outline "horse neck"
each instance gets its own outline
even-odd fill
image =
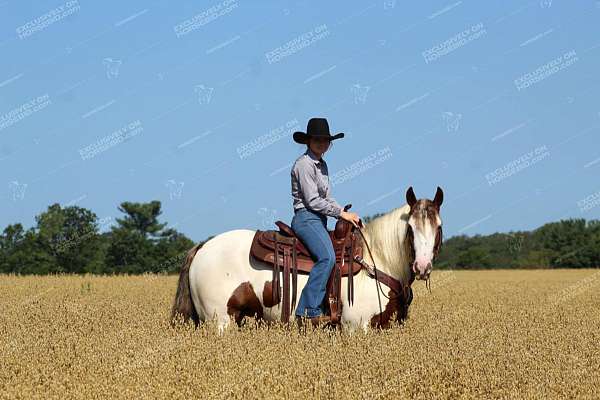
[[[409,254],[410,248],[410,244],[405,242],[407,220],[410,207],[407,205],[395,209],[367,223],[362,231],[364,236],[363,242],[366,241],[370,247],[374,261],[365,245],[363,248],[363,258],[371,265],[375,264],[377,269],[384,272],[403,283],[407,283],[410,276]]]

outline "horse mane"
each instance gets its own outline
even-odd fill
[[[408,204],[401,207],[396,208],[364,224],[363,233],[370,247],[378,269],[385,272],[399,280],[403,283],[408,283],[410,276],[410,243],[406,240],[406,233],[409,215],[410,207]],[[373,261],[370,256],[366,246],[363,247],[363,257],[368,263],[372,265]]]

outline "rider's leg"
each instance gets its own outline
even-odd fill
[[[302,316],[315,317],[323,314],[321,305],[325,297],[327,281],[335,263],[335,254],[331,240],[327,231],[327,216],[304,209],[302,209],[293,216],[291,227],[306,247],[313,257],[315,263],[309,275],[308,281],[302,291],[296,310],[296,315]]]

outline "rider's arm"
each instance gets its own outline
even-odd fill
[[[326,194],[325,199],[336,208],[340,210],[343,210],[343,207],[333,198],[331,194],[329,177],[327,177],[328,181],[327,187],[326,190]],[[339,214],[338,216],[335,218],[339,218]],[[328,171],[327,174],[328,176]]]
[[[330,199],[319,196],[317,185],[317,174],[316,167],[313,163],[305,162],[298,162],[293,171],[299,184],[299,189],[305,206],[311,210],[332,217],[339,218],[343,208],[336,202]]]

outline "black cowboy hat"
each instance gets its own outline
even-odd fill
[[[312,118],[308,121],[307,128],[307,133],[299,131],[294,132],[293,137],[294,141],[301,144],[307,144],[310,137],[324,137],[329,139],[330,141],[344,137],[344,133],[338,133],[335,135],[330,134],[328,122],[325,118]]]

